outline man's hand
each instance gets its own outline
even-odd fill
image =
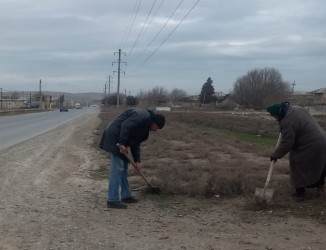
[[[272,157],[271,155],[270,160],[276,162],[277,160],[277,158],[273,156]]]
[[[125,154],[127,153],[127,148],[123,145],[119,144],[119,149],[120,153]]]
[[[135,169],[136,167],[137,171],[140,171],[141,167],[141,163],[140,162],[136,162],[135,165]]]

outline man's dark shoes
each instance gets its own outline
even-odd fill
[[[305,196],[304,194],[299,194],[293,193],[295,194],[290,195],[290,199],[295,202],[302,202],[306,201]]]
[[[127,204],[123,202],[118,201],[112,202],[107,201],[107,206],[108,208],[123,209],[127,209]]]
[[[133,196],[132,197],[124,198],[121,200],[122,202],[127,203],[137,203],[139,200]]]

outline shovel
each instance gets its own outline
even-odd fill
[[[271,178],[272,173],[274,168],[275,162],[276,161],[271,161],[270,167],[268,172],[267,179],[265,183],[265,185],[263,189],[259,188],[256,188],[255,193],[255,198],[259,201],[265,201],[268,203],[271,201],[274,193],[274,189],[270,188],[269,187],[268,189]],[[279,146],[281,139],[282,136],[280,132],[279,135],[275,149]]]
[[[135,163],[128,153],[123,153],[123,154],[134,167],[135,169],[138,173],[144,180],[149,187],[151,192],[152,193],[156,194],[160,194],[161,192],[160,188],[152,185],[140,171],[136,168],[136,164]],[[117,145],[119,148],[119,143]]]

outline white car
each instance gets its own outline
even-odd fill
[[[75,103],[77,104],[75,105],[76,109],[82,109],[82,107],[79,103]]]

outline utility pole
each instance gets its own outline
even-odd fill
[[[107,88],[108,90],[108,95],[110,96],[110,83],[111,75],[108,76],[109,80],[110,81],[106,81],[106,83],[109,83],[109,86],[108,89],[106,84],[105,85],[105,98],[106,96],[106,90]]]
[[[41,80],[40,78],[39,87],[39,95],[41,99],[41,93],[42,95],[41,88]]]
[[[295,80],[292,84],[292,94],[294,91],[294,86],[296,85],[295,82]]]
[[[126,89],[125,90],[125,102],[126,106],[128,106],[128,102],[127,98]]]
[[[120,81],[121,63],[125,63],[126,66],[126,62],[121,62],[121,49],[120,49],[117,51],[119,52],[114,52],[114,56],[117,53],[118,53],[118,60],[117,62],[113,62],[112,65],[112,67],[114,63],[118,63],[118,69],[117,71],[113,71],[113,73],[117,72],[118,74],[118,79],[117,94],[117,108],[119,108],[119,103],[120,95],[119,97],[120,87]],[[123,73],[125,74],[124,71]]]
[[[44,99],[42,95],[42,82],[40,78],[39,85],[39,107],[43,109],[44,109]]]
[[[109,86],[108,91],[109,89],[109,96],[110,94],[110,83],[111,75],[109,75]]]
[[[1,92],[1,97],[0,95],[1,101],[1,111],[2,109],[2,95],[3,97],[2,92],[2,88],[0,88]]]

